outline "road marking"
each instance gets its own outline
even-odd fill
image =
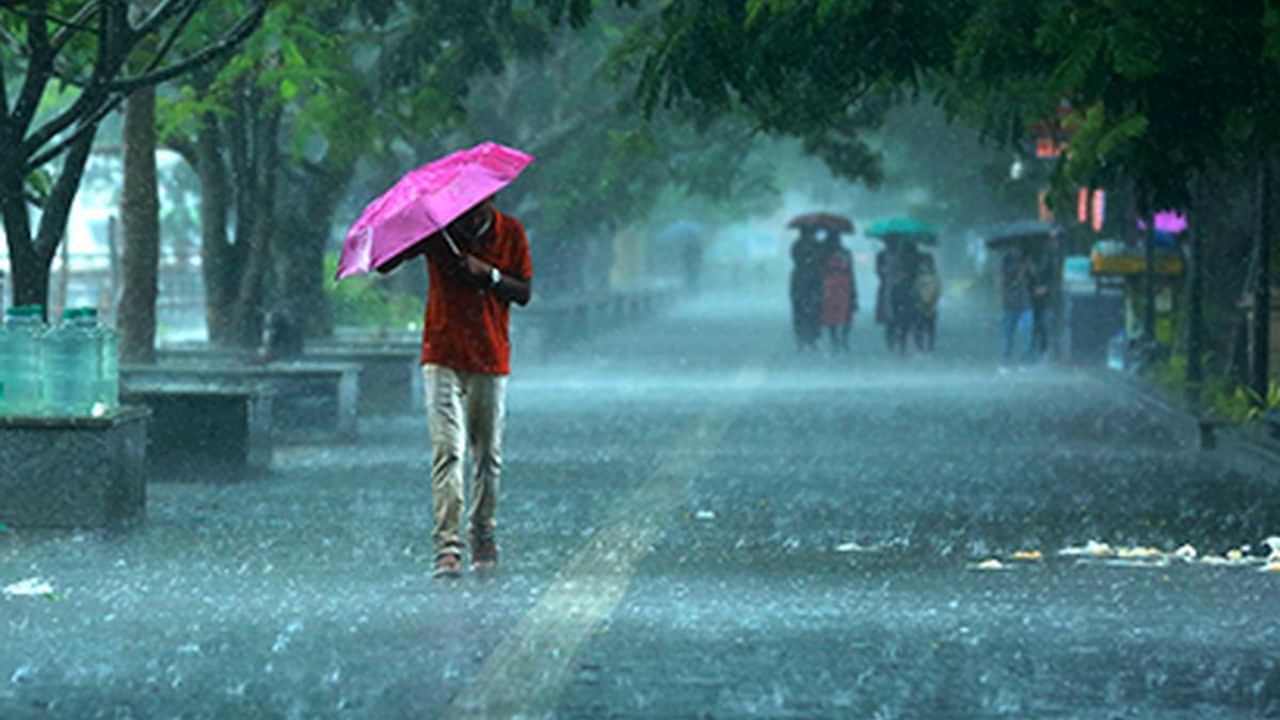
[[[615,509],[610,522],[573,555],[538,601],[509,636],[504,639],[477,672],[475,682],[456,697],[444,716],[450,719],[493,718],[545,718],[553,714],[579,648],[623,599],[640,560],[650,552],[661,531],[662,521],[686,499],[683,484],[699,469],[703,455],[696,450],[718,444],[736,417],[737,402],[700,418],[685,441],[670,450],[650,479]],[[734,376],[731,388],[740,396],[762,385],[768,375],[762,366],[743,366]]]

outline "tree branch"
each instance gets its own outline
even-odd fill
[[[139,88],[162,83],[187,73],[196,68],[214,61],[233,50],[256,30],[266,10],[266,0],[262,0],[216,43],[209,45],[185,59],[161,70],[150,71],[138,76],[114,81],[110,85],[111,90],[127,94]]]
[[[154,32],[170,18],[179,14],[192,12],[204,4],[205,0],[163,0],[134,30],[140,35],[147,35]]]
[[[48,82],[53,62],[53,51],[48,42],[47,28],[42,18],[33,18],[28,21],[28,39],[31,52],[25,80],[11,116],[15,124],[16,136],[21,139],[33,119]]]
[[[126,4],[100,6],[103,16],[99,24],[98,54],[92,77],[84,83],[84,89],[73,105],[47,123],[23,143],[23,149],[28,156],[36,156],[27,166],[34,168],[56,157],[77,141],[78,137],[119,106],[128,95],[139,88],[157,84],[189,72],[232,51],[256,29],[265,13],[267,0],[258,0],[254,7],[218,42],[204,48],[185,60],[162,70],[123,80],[113,80],[143,36],[131,29],[123,12],[127,10]],[[62,132],[87,117],[89,121],[81,123],[76,132],[50,150],[36,155],[39,148],[49,143]],[[156,66],[176,41],[179,32],[190,19],[188,15],[165,41],[166,45],[151,66]],[[179,11],[194,11],[201,3],[166,4],[170,11],[166,18]],[[126,40],[118,48],[110,40],[122,37]],[[45,73],[46,80],[52,68],[50,64]]]
[[[199,153],[195,144],[188,138],[174,136],[170,132],[170,136],[163,138],[161,142],[161,146],[178,154],[199,176],[200,172],[200,166]]]
[[[88,2],[69,20],[62,22],[63,28],[56,32],[51,42],[55,52],[60,52],[76,33],[93,33],[97,31],[94,26],[84,24],[84,20],[93,12],[99,9],[100,0],[93,0]]]
[[[90,116],[71,134],[49,149],[31,158],[26,164],[26,172],[32,172],[58,156],[79,140],[81,136],[87,133],[91,135],[95,132],[98,123],[107,115],[119,107],[125,98],[121,96],[112,98],[98,109],[94,114]]]
[[[113,36],[113,19],[112,8],[116,9],[117,22],[120,9],[112,6],[102,6],[98,30],[98,47],[92,76],[74,103],[22,142],[21,152],[27,157],[35,155],[39,149],[65,130],[80,121],[82,117],[95,115],[107,98],[105,92],[105,80],[115,73],[123,62],[125,53],[116,56],[111,40]],[[44,74],[46,84],[52,68],[47,67]],[[108,68],[113,62],[116,66],[108,72]]]
[[[6,79],[6,74],[2,65],[0,68],[0,143],[10,144],[3,136],[3,131],[10,118],[10,110],[8,102],[8,95]]]
[[[189,5],[167,37],[162,43],[155,56],[149,64],[145,67],[144,72],[151,72],[162,63],[164,58],[168,53],[200,7],[197,2]]]
[[[47,260],[55,253],[65,231],[65,219],[79,187],[85,165],[92,147],[93,133],[85,133],[80,136],[78,140],[72,147],[62,171],[45,205],[45,213],[42,217],[34,248],[40,257]],[[60,215],[62,220],[56,221]]]

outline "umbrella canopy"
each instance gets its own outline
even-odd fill
[[[867,236],[886,240],[897,239],[904,239],[923,244],[935,244],[937,239],[937,231],[931,226],[914,218],[904,217],[897,217],[878,221],[864,231]]]
[[[382,195],[369,204],[347,232],[337,272],[338,279],[373,270],[385,264],[426,237],[443,229],[450,223],[512,182],[534,158],[530,154],[495,143],[487,142],[471,148],[459,151],[412,170]]]
[[[1155,214],[1154,221],[1156,233],[1178,234],[1186,230],[1188,223],[1185,216],[1174,211],[1163,211]],[[1147,223],[1140,219],[1138,223],[1139,228],[1143,230],[1147,230]]]
[[[986,246],[994,248],[1005,247],[1015,244],[1032,244],[1045,242],[1059,228],[1055,225],[1038,221],[1017,221],[995,226],[984,233]]]
[[[853,221],[844,216],[832,213],[822,212],[813,212],[799,215],[791,219],[787,226],[791,228],[814,227],[836,232],[853,232],[855,228]]]
[[[656,234],[655,239],[662,244],[679,244],[700,238],[705,232],[706,228],[702,223],[689,220],[677,220],[666,225]]]

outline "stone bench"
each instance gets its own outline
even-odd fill
[[[421,375],[419,361],[421,343],[319,340],[308,344],[297,362],[304,364],[355,364],[360,366],[358,397],[358,412],[362,415],[387,415],[421,412],[423,407]],[[191,343],[165,346],[157,350],[157,359],[164,364],[191,365],[222,365],[249,364],[253,353],[211,346],[203,343]],[[269,363],[269,367],[282,363]]]
[[[320,341],[307,346],[303,356],[303,360],[326,363],[349,363],[361,366],[359,401],[359,410],[362,415],[420,414],[424,409],[423,384],[420,361],[421,349],[420,341],[409,344],[344,343],[329,341]]]
[[[355,441],[357,434],[360,365],[342,363],[284,362],[261,365],[231,364],[196,364],[127,365],[121,367],[121,384],[124,391],[135,385],[149,387],[166,384],[176,387],[222,390],[269,390],[272,394],[272,435],[275,442],[303,442],[319,440],[343,442]]]
[[[1280,409],[1272,409],[1265,413],[1263,417],[1263,421],[1269,436],[1273,439],[1280,440]]]
[[[146,491],[145,449],[147,441],[149,410],[126,406],[99,418],[43,417],[0,417],[0,522],[15,528],[43,529],[100,528],[124,526],[145,517]]]
[[[122,390],[120,399],[127,404],[147,407],[151,411],[152,421],[147,443],[146,460],[150,479],[164,481],[209,479],[223,482],[245,480],[269,471],[273,452],[272,407],[275,391],[268,387],[213,387],[197,384],[130,381]]]

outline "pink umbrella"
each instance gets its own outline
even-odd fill
[[[347,233],[338,267],[337,279],[374,270],[430,235],[441,230],[464,213],[511,183],[534,158],[524,152],[492,142],[486,142],[471,148],[458,151],[409,172],[387,191],[368,205]]]
[[[1162,211],[1155,214],[1154,224],[1157,232],[1172,234],[1177,234],[1186,230],[1188,224],[1185,216],[1174,211]],[[1147,230],[1147,223],[1140,219],[1138,223],[1139,228],[1143,230]]]

